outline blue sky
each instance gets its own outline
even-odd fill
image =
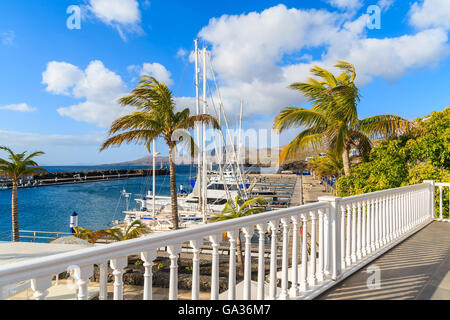
[[[313,63],[330,68],[338,58],[355,64],[362,95],[360,118],[376,114],[397,114],[410,120],[447,107],[450,96],[448,88],[450,69],[448,34],[450,27],[450,0],[407,1],[391,0],[358,0],[274,1],[262,0],[228,1],[62,0],[2,0],[0,6],[0,145],[7,145],[17,151],[42,150],[47,153],[40,160],[46,165],[98,164],[131,160],[147,155],[143,146],[127,146],[98,153],[99,146],[105,138],[109,123],[125,111],[115,104],[116,99],[132,89],[141,73],[154,75],[168,83],[176,95],[179,106],[192,106],[194,69],[189,56],[197,37],[210,48],[222,92],[225,107],[234,125],[241,98],[245,104],[244,116],[246,128],[269,128],[276,113],[283,107],[305,103],[302,96],[285,88],[289,83],[305,80]],[[69,30],[66,25],[67,8],[72,5],[79,5],[82,13],[81,30]],[[377,4],[381,10],[381,30],[367,28],[367,7]],[[281,143],[287,143],[295,132],[291,131],[281,137]],[[161,142],[159,147],[164,153],[165,149]]]

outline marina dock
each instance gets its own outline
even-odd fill
[[[122,180],[131,178],[153,176],[153,169],[134,169],[132,170],[101,170],[77,172],[64,172],[46,173],[34,176],[27,179],[23,179],[21,184],[19,184],[19,188],[29,188],[49,186],[73,184],[99,182],[111,180]],[[155,176],[169,175],[169,170],[164,168],[160,169],[155,169]],[[13,186],[10,180],[4,182],[0,182],[0,185],[9,189]]]

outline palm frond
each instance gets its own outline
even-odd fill
[[[150,130],[133,130],[135,131],[130,131],[119,134],[109,138],[104,142],[100,150],[101,151],[113,146],[121,146],[124,142],[128,144],[134,142],[135,144],[144,143],[148,144],[149,142],[153,140],[159,136],[159,132]]]
[[[290,107],[283,110],[275,119],[273,128],[280,132],[293,127],[300,127],[302,126],[307,127],[320,126],[325,127],[327,124],[327,119],[325,115],[317,111],[311,110],[306,109],[298,107]]]
[[[399,136],[407,133],[411,131],[413,124],[409,121],[402,118],[398,116],[392,115],[379,115],[364,119],[359,121],[358,129],[365,134],[371,138],[383,138],[388,137]]]
[[[294,140],[285,147],[280,154],[279,159],[279,166],[287,160],[294,159],[300,152],[309,148],[311,149],[315,149],[319,148],[325,144],[326,144],[326,136],[322,133],[316,133],[316,128],[308,129],[299,134]]]

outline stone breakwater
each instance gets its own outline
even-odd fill
[[[54,185],[71,184],[80,183],[97,182],[111,180],[128,179],[130,178],[152,176],[154,171],[151,169],[117,169],[115,170],[95,170],[91,171],[42,173],[32,177],[22,178],[19,184],[19,187],[37,187]],[[155,175],[159,176],[171,174],[170,173],[169,169],[155,169]],[[4,181],[0,184],[9,188],[12,186],[11,181]]]

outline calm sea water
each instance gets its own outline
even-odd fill
[[[133,199],[141,197],[152,188],[152,176],[121,180],[117,180],[91,183],[19,189],[18,193],[19,201],[19,222],[21,230],[45,231],[50,232],[69,232],[70,215],[75,211],[79,214],[79,226],[96,230],[110,227],[113,220],[119,220],[125,218],[122,212],[126,207],[125,199],[120,196],[123,189],[132,194],[130,201],[130,209],[137,203]],[[9,231],[11,227],[11,191],[0,191],[0,232]],[[189,178],[195,175],[195,168],[188,166],[177,166],[177,183],[178,187],[183,184],[185,190],[190,191]],[[144,167],[83,167],[45,167],[49,172],[120,169],[136,169]],[[156,194],[166,196],[170,196],[169,176],[157,176],[156,181]]]

